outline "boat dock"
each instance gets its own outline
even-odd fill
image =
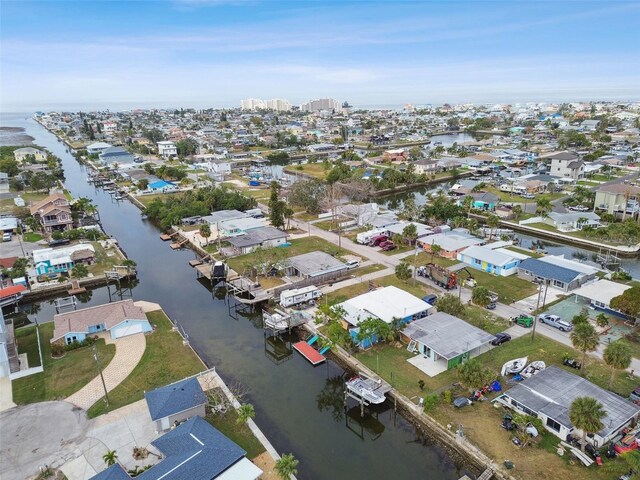
[[[354,399],[366,406],[373,404],[378,404],[385,401],[385,394],[391,391],[391,386],[379,379],[376,380],[361,373],[357,376],[347,381],[346,384],[345,395]]]
[[[270,330],[277,335],[286,331],[290,332],[293,328],[301,325],[307,322],[308,320],[301,312],[294,312],[290,314],[284,311],[278,309],[270,310],[265,308],[262,313],[263,317],[263,328],[266,330]]]
[[[326,357],[323,355],[330,347],[324,347],[321,351],[317,351],[313,346],[314,343],[316,343],[319,337],[316,335],[307,341],[300,341],[294,344],[293,343],[293,348],[297,351],[307,360],[313,365],[315,366],[326,361]]]
[[[227,280],[226,285],[228,290],[234,297],[238,301],[245,304],[256,304],[270,299],[273,296],[265,290],[258,284],[254,283],[245,277],[237,277]],[[248,296],[252,298],[244,298],[243,295]]]

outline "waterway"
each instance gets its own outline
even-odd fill
[[[332,361],[315,369],[285,343],[278,345],[278,360],[267,354],[258,313],[234,314],[221,291],[213,296],[207,284],[196,280],[195,271],[187,265],[193,254],[189,251],[173,251],[159,239],[159,230],[149,222],[141,220],[140,211],[128,202],[116,202],[107,194],[86,183],[87,174],[57,139],[25,114],[5,115],[0,123],[4,126],[21,127],[34,138],[34,144],[45,147],[62,159],[67,187],[75,197],[89,197],[98,208],[104,229],[116,238],[128,256],[137,262],[139,283],[133,290],[133,299],[157,302],[187,332],[191,343],[209,365],[214,365],[227,381],[240,383],[249,389],[247,400],[256,408],[256,421],[279,452],[291,452],[300,460],[299,479],[393,479],[426,478],[440,480],[458,479],[467,470],[464,461],[452,458],[443,448],[419,433],[413,425],[389,408],[367,416],[363,423],[353,409],[346,416],[342,406],[342,369]],[[49,322],[55,312],[50,302],[42,302],[31,309],[30,319]],[[100,288],[83,298],[85,307],[109,301],[107,288]]]

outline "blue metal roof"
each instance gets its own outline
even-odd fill
[[[91,480],[131,480],[131,478],[125,471],[121,465],[116,463],[91,478]]]
[[[140,480],[185,480],[212,480],[244,457],[246,452],[203,419],[196,416],[151,443],[165,456],[163,460],[137,477]]]
[[[197,379],[198,378],[189,378],[145,393],[145,397],[152,420],[157,420],[186,410],[206,403],[206,397]]]
[[[581,272],[573,270],[550,263],[541,261],[533,258],[527,258],[519,264],[519,269],[527,270],[537,276],[545,279],[558,280],[565,283],[569,283],[581,275]]]

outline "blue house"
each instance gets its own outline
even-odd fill
[[[476,245],[468,247],[457,255],[458,260],[476,269],[500,276],[508,276],[517,273],[517,268],[521,260],[517,254],[511,255],[508,250],[497,251],[485,246]]]
[[[160,462],[136,477],[139,480],[212,480],[216,479],[235,480],[256,480],[262,475],[262,471],[247,459],[245,451],[202,418],[196,416],[150,443],[160,451],[163,457]],[[130,480],[131,478],[120,464],[115,464],[95,476],[90,480]]]
[[[88,336],[108,332],[113,340],[133,334],[151,332],[152,328],[142,308],[134,304],[132,299],[122,301],[54,315],[54,333],[50,343],[57,343],[70,344],[74,342],[82,342]]]
[[[488,192],[479,192],[477,193],[471,193],[470,195],[474,200],[473,207],[478,209],[485,210],[489,210],[494,211],[500,200],[498,196],[492,193]]]
[[[595,278],[595,269],[588,270],[580,265],[572,268],[569,261],[556,257],[543,257],[543,259],[538,259],[530,258],[523,261],[518,265],[518,277],[526,279],[538,283],[546,283],[553,287],[567,292],[575,289]]]
[[[175,190],[178,188],[176,184],[172,182],[163,180],[159,180],[149,184],[147,189],[157,192],[163,192]]]

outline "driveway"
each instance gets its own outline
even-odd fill
[[[39,249],[46,248],[45,242],[42,244],[20,241],[18,239],[18,235],[13,235],[11,242],[4,242],[0,243],[0,257],[4,258],[9,257],[22,257],[26,255],[32,254],[33,251]]]
[[[84,411],[66,402],[45,402],[19,407],[0,413],[0,479],[23,479],[37,474],[40,466],[46,465],[61,469],[69,480],[86,480],[106,468],[101,456],[108,450],[116,450],[119,462],[129,469],[155,463],[159,460],[154,454],[141,461],[135,461],[132,456],[133,446],[146,447],[157,437],[144,400],[137,402],[92,420],[87,419]]]

